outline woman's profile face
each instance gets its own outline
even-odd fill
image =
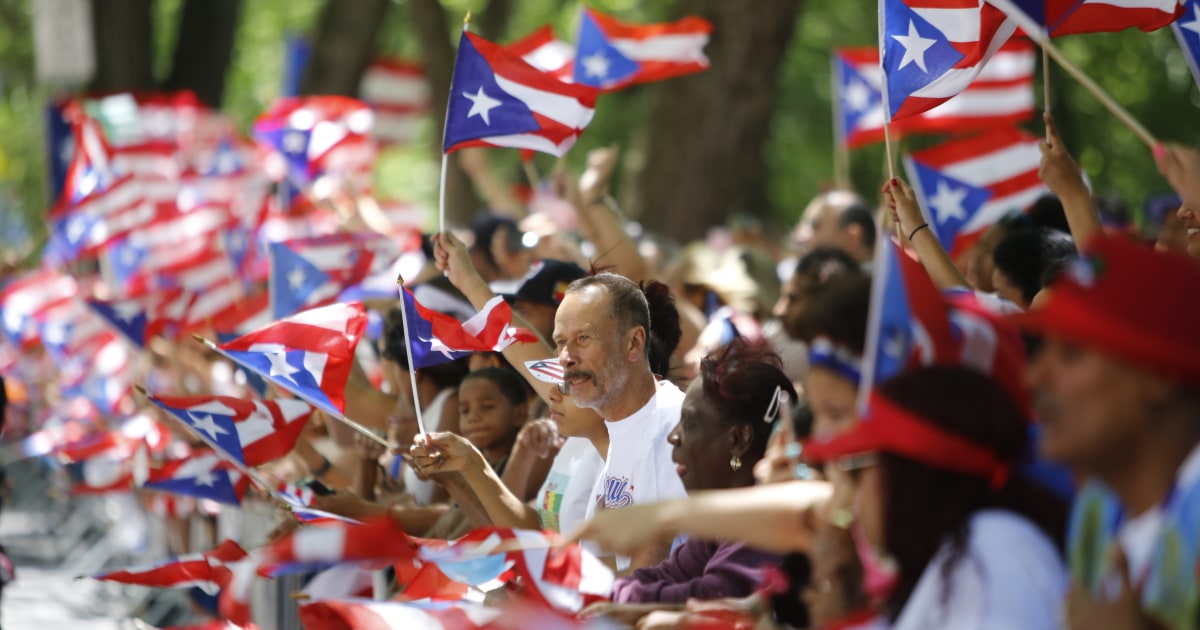
[[[857,400],[857,387],[853,382],[830,369],[813,365],[805,379],[804,389],[807,394],[813,418],[813,426],[812,433],[814,438],[827,438],[850,429],[858,419],[856,408]]]

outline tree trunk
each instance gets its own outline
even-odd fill
[[[190,90],[205,104],[215,109],[221,106],[237,30],[241,1],[237,0],[186,0],[178,27],[177,45],[173,57],[171,71],[163,86],[166,91]]]
[[[473,19],[472,25],[478,28],[471,29],[487,39],[503,44],[510,43],[504,39],[509,20],[514,10],[514,0],[488,0],[486,6]]]
[[[152,0],[92,0],[92,9],[96,58],[96,70],[90,89],[101,92],[110,92],[136,90],[152,90],[156,87],[153,75],[153,27]]]
[[[301,82],[300,93],[305,95],[328,94],[357,97],[362,76],[374,54],[376,37],[388,9],[389,0],[327,0],[320,16],[319,28],[312,54]]]
[[[411,22],[422,47],[426,77],[430,86],[432,101],[431,114],[440,131],[437,135],[437,153],[441,154],[441,136],[440,129],[444,124],[457,47],[457,36],[449,38],[450,24],[445,11],[438,0],[409,0]],[[473,188],[470,180],[453,154],[448,162],[446,202],[446,216],[449,225],[466,226],[483,204]]]
[[[698,14],[714,23],[713,36],[706,50],[712,66],[703,73],[675,79],[657,87],[656,99],[648,122],[645,164],[630,209],[647,228],[684,241],[702,237],[710,226],[721,224],[733,213],[745,211],[765,215],[765,149],[780,69],[794,31],[802,0],[757,0],[753,5],[725,0],[682,0],[676,3],[676,13]]]

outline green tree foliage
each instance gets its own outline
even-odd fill
[[[857,0],[806,0],[781,78],[766,156],[769,175],[763,207],[747,209],[778,225],[790,225],[811,196],[832,183],[831,47],[875,44],[876,12],[874,3]],[[1160,138],[1197,142],[1194,122],[1200,96],[1171,32],[1165,30],[1148,34],[1137,31],[1077,36],[1056,40],[1066,53]],[[0,212],[22,212],[36,235],[44,231],[42,217],[51,200],[46,190],[42,107],[57,94],[34,83],[31,14],[32,0],[0,0],[0,16],[9,28],[0,29]],[[1068,146],[1079,159],[1098,192],[1114,193],[1137,209],[1147,196],[1167,189],[1144,145],[1059,68],[1051,71],[1053,106]],[[244,130],[281,92],[286,36],[311,34],[323,0],[253,0],[244,3],[225,101],[227,111]],[[654,90],[671,90],[670,81],[601,96],[595,121],[565,162],[579,168],[589,148],[617,142],[626,147],[624,171],[638,168],[646,117]],[[377,168],[380,194],[431,203],[436,200],[437,156],[430,150],[440,133],[440,121],[429,121],[423,131],[425,143],[386,152]],[[513,41],[549,21],[562,39],[571,39],[580,4],[558,0],[523,0],[504,4],[512,9],[500,41]],[[406,19],[405,0],[395,1],[378,43],[379,53],[414,57],[419,49]],[[161,76],[168,67],[182,0],[156,1],[156,70]],[[852,173],[855,186],[873,197],[886,172],[881,145],[852,152]],[[588,4],[631,21],[664,20],[670,3],[632,0],[594,0]],[[478,17],[493,0],[442,0],[454,29],[469,9]],[[496,150],[489,155],[500,175],[524,184],[515,151]],[[902,149],[915,149],[940,141],[935,137],[913,137],[904,141]],[[536,164],[543,174],[555,167],[555,159],[539,155]],[[1041,134],[1040,120],[1027,125],[1030,132]],[[634,178],[624,177],[617,184],[627,186]]]

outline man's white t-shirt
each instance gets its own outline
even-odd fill
[[[949,559],[949,548],[943,545],[926,568],[892,630],[924,630],[930,628],[953,628],[957,630],[984,630],[1010,628],[1034,630],[1059,628],[1061,623],[1060,610],[1066,591],[1068,577],[1061,556],[1050,539],[1030,521],[1014,513],[1000,510],[983,510],[972,516],[966,550],[956,561],[948,578],[943,567]]]
[[[610,441],[604,468],[592,491],[594,500],[588,504],[587,516],[590,520],[598,508],[617,509],[631,505],[685,497],[686,491],[676,471],[676,465],[671,459],[672,447],[667,440],[668,435],[679,420],[684,393],[670,381],[658,381],[656,394],[640,409],[626,418],[615,422],[605,421]]]
[[[593,496],[592,490],[604,466],[604,460],[590,440],[579,437],[568,437],[555,457],[546,479],[537,493],[534,506],[538,511],[541,527],[566,534],[572,532],[584,522]]]

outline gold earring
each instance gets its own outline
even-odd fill
[[[741,458],[737,455],[732,455],[730,462],[730,466],[733,471],[738,471],[742,466]]]

